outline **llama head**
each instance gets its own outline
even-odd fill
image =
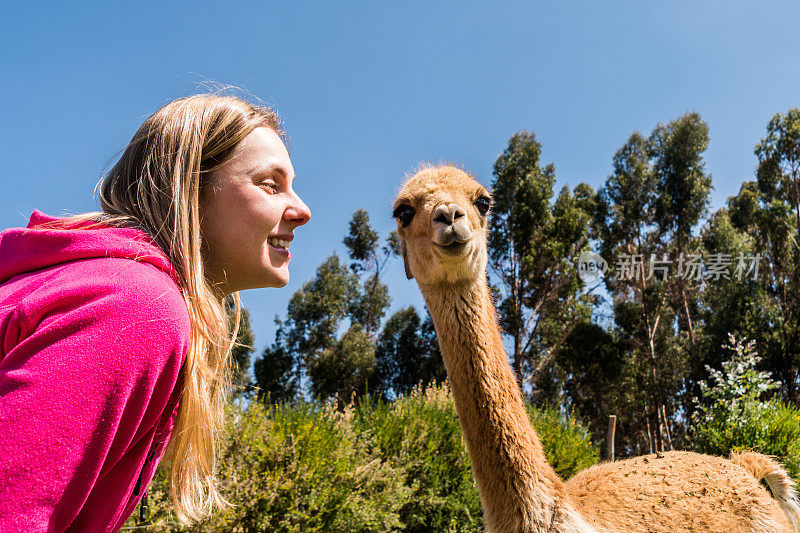
[[[487,216],[491,202],[488,190],[463,171],[450,165],[423,168],[404,182],[394,203],[393,215],[397,221],[402,253],[408,278],[416,278],[419,283],[453,283],[476,280],[480,276],[485,276],[487,257],[486,241],[488,222]]]

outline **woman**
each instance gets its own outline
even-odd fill
[[[215,488],[215,444],[220,430],[229,382],[231,335],[222,299],[233,294],[238,308],[238,291],[249,288],[285,286],[289,278],[289,245],[294,229],[310,220],[310,211],[292,189],[294,174],[276,113],[232,97],[202,95],[174,100],[145,121],[99,188],[102,211],[59,220],[35,211],[27,227],[0,232],[0,531],[117,531],[144,494],[172,434],[171,490],[176,512],[183,522],[201,519],[226,503]]]

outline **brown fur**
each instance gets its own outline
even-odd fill
[[[792,531],[786,516],[777,503],[760,484],[752,472],[726,459],[689,452],[668,452],[659,457],[655,455],[643,456],[617,462],[600,464],[581,472],[566,482],[567,491],[581,514],[601,530],[665,532],[680,532],[701,531],[727,533],[743,532]],[[763,458],[760,454],[751,454]]]
[[[767,456],[757,453],[748,452],[739,454],[734,453],[730,456],[732,462],[743,467],[757,479],[766,481],[773,495],[789,519],[796,532],[800,530],[800,500],[791,479],[778,462]]]
[[[416,278],[433,318],[484,511],[488,532],[650,532],[665,531],[788,532],[792,530],[781,507],[758,482],[763,476],[776,494],[784,498],[787,515],[799,508],[788,477],[776,463],[758,454],[734,457],[733,461],[686,452],[672,452],[659,459],[653,456],[597,465],[563,483],[547,462],[539,440],[530,424],[516,380],[508,363],[486,279],[487,252],[486,247],[487,218],[481,215],[474,202],[489,192],[461,169],[447,166],[423,168],[403,184],[394,206],[408,206],[416,212],[407,227],[398,223],[407,275]]]

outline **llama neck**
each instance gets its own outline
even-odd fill
[[[488,531],[547,531],[555,520],[563,524],[564,514],[571,510],[565,501],[565,490],[562,482],[547,462],[539,439],[531,425],[516,380],[507,360],[493,304],[485,280],[458,285],[420,286],[434,321],[450,384],[484,509]]]

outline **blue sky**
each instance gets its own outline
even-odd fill
[[[754,149],[772,115],[800,105],[800,2],[493,2],[426,3],[198,2],[29,2],[5,7],[0,24],[0,161],[0,227],[24,225],[34,208],[56,215],[97,209],[92,191],[103,170],[146,117],[172,98],[200,91],[205,80],[239,86],[279,109],[291,137],[291,154],[297,174],[296,189],[313,210],[311,223],[297,231],[293,247],[292,280],[287,288],[244,292],[243,299],[253,316],[258,352],[274,337],[273,315],[283,314],[289,297],[334,250],[344,255],[342,241],[351,213],[361,206],[370,212],[374,225],[384,236],[393,228],[389,203],[403,176],[420,161],[455,161],[472,170],[487,186],[491,181],[491,166],[515,130],[533,130],[543,145],[543,162],[554,162],[559,185],[586,182],[598,188],[610,171],[613,154],[635,129],[648,134],[655,125],[697,110],[710,126],[711,143],[704,160],[713,177],[712,207],[719,207],[754,172]],[[393,261],[386,270],[394,308],[422,302],[415,283],[406,281],[400,261]]]

